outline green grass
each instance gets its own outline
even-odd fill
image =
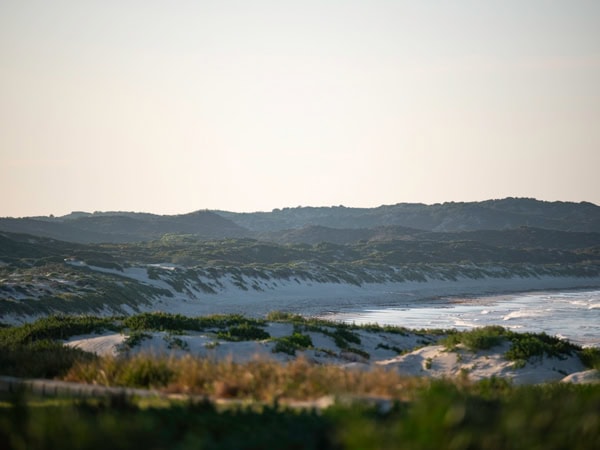
[[[95,355],[80,350],[68,347],[51,340],[37,340],[39,341],[9,345],[0,345],[0,375],[5,375],[21,377],[46,378],[51,378],[63,376],[77,363],[89,362],[95,360]]]
[[[134,331],[125,338],[121,344],[124,349],[132,349],[140,345],[143,341],[151,338],[150,334],[139,331]]]
[[[578,353],[582,351],[581,347],[553,336],[550,336],[545,333],[510,333],[511,347],[505,354],[505,357],[510,360],[527,360],[534,357],[541,357],[546,356],[551,357],[564,358],[574,353]]]
[[[489,246],[470,242],[413,242],[401,240],[371,242],[342,245],[318,244],[313,246],[268,244],[250,239],[236,239],[217,241],[206,241],[190,236],[172,236],[164,240],[141,243],[89,245],[77,249],[54,242],[45,245],[59,246],[48,255],[21,257],[16,249],[3,257],[10,264],[0,269],[0,280],[9,277],[17,282],[15,286],[1,285],[0,314],[27,315],[61,313],[99,313],[109,306],[118,314],[124,304],[134,309],[152,304],[152,298],[173,297],[173,292],[201,292],[215,294],[222,288],[225,279],[232,279],[241,290],[264,289],[260,282],[301,281],[345,283],[360,286],[370,283],[437,280],[496,278],[552,276],[594,277],[600,275],[600,265],[593,247],[584,251],[522,250],[495,248],[492,252]],[[169,285],[169,289],[160,288],[128,278],[123,272],[103,273],[84,267],[71,267],[62,260],[73,256],[106,267],[120,269],[133,266],[146,269],[149,278],[163,281]],[[186,265],[168,270],[148,265],[159,262],[169,262]],[[18,294],[20,301],[13,301],[11,297]]]
[[[347,352],[353,353],[360,356],[365,359],[370,359],[370,354],[366,351],[362,350],[362,349],[350,346],[348,346],[342,349]]]
[[[52,449],[72,450],[77,449],[104,450],[108,447],[116,449],[219,449],[315,449],[340,448],[334,441],[333,429],[329,420],[313,412],[282,411],[274,407],[266,407],[251,409],[235,408],[219,411],[210,403],[174,404],[159,407],[153,406],[145,408],[123,398],[103,401],[92,401],[58,405],[31,407],[24,401],[13,401],[11,406],[0,408],[0,441],[7,450]]]
[[[291,355],[295,355],[297,350],[303,350],[314,347],[310,336],[296,332],[291,335],[282,337],[275,339],[276,343],[272,351],[276,353],[278,352],[285,353]]]
[[[266,320],[277,322],[290,323],[294,324],[294,328],[298,333],[307,332],[317,332],[323,334],[332,338],[337,346],[342,350],[353,352],[369,359],[369,354],[351,344],[361,345],[361,341],[360,336],[355,331],[363,329],[370,331],[379,331],[390,330],[399,334],[404,335],[404,330],[396,327],[376,328],[373,325],[363,326],[338,322],[334,322],[313,318],[306,318],[302,316],[279,311],[272,311],[266,315]]]
[[[179,350],[188,351],[189,349],[189,345],[187,342],[180,338],[171,334],[169,334],[164,337],[164,339],[167,344],[167,348],[171,350],[175,350],[175,349]]]
[[[386,344],[380,343],[378,343],[376,347],[376,349],[382,348],[383,349],[396,352],[399,355],[404,353],[408,351],[400,348],[396,346],[391,346]]]
[[[102,400],[72,401],[42,401],[17,395],[0,398],[0,441],[7,450],[42,449],[47,448],[105,450],[108,442],[112,448],[184,449],[358,449],[474,449],[491,450],[519,448],[552,450],[563,449],[585,450],[599,447],[598,406],[600,402],[600,386],[555,385],[535,387],[514,387],[498,380],[489,380],[478,384],[461,385],[440,381],[411,388],[412,398],[397,403],[385,414],[372,407],[355,403],[337,405],[320,412],[309,410],[290,410],[273,403],[264,405],[218,407],[206,402],[195,403],[175,402],[147,404],[119,397]]]
[[[255,325],[245,323],[238,325],[231,325],[228,329],[217,333],[218,338],[230,341],[238,341],[261,340],[270,338],[269,333]]]
[[[172,336],[189,331],[207,331],[216,333],[217,338],[232,341],[260,340],[269,339],[269,334],[263,328],[267,320],[249,318],[239,315],[216,315],[193,317],[163,313],[145,313],[125,318],[121,317],[102,318],[89,316],[51,316],[26,325],[0,328],[0,374],[40,377],[62,376],[78,361],[89,361],[93,356],[80,351],[64,347],[57,341],[81,334],[98,333],[109,330],[129,335],[123,345],[124,349],[135,347],[153,331],[168,332],[167,343],[170,348],[186,349],[185,341]],[[600,368],[600,349],[582,349],[578,346],[543,333],[515,333],[500,327],[491,326],[463,332],[450,330],[431,330],[432,340],[425,330],[413,331],[415,335],[428,339],[424,345],[441,340],[450,350],[461,344],[474,351],[489,349],[503,342],[510,342],[510,348],[504,353],[506,358],[515,362],[517,368],[532,358],[548,356],[562,358],[577,353],[586,367]],[[296,351],[313,347],[307,332],[321,333],[332,338],[340,350],[352,352],[369,359],[369,354],[359,347],[361,343],[358,331],[385,332],[404,334],[409,332],[402,328],[366,326],[331,322],[278,312],[268,314],[267,319],[294,325],[294,335],[276,339],[274,351],[294,355]],[[398,352],[402,349],[388,347]]]
[[[585,348],[580,351],[579,355],[581,360],[586,367],[593,368],[600,371],[600,348]]]
[[[184,316],[179,314],[173,314],[161,312],[150,312],[135,315],[129,317],[123,321],[123,326],[132,330],[147,331],[168,331],[173,332],[196,331],[204,331],[214,329],[225,329],[238,326],[260,327],[267,323],[263,320],[248,318],[239,314],[223,315],[212,315],[193,317]]]
[[[502,343],[507,336],[507,330],[499,326],[485,326],[487,327],[478,328],[468,331],[451,333],[440,342],[445,345],[448,349],[453,349],[460,343],[472,351],[483,350],[489,349]]]
[[[66,339],[72,336],[93,333],[99,333],[106,330],[111,330],[115,331],[120,328],[116,323],[117,318],[104,318],[92,316],[65,316],[59,315],[39,319],[32,323],[14,327],[9,327],[0,329],[0,344],[24,344],[47,339],[51,340]]]
[[[114,320],[88,316],[52,316],[40,319],[33,323],[17,326],[0,328],[0,374],[23,377],[51,378],[64,375],[77,362],[86,362],[95,359],[94,355],[73,348],[67,347],[56,341],[76,335],[100,332],[108,329],[117,330]]]
[[[448,336],[440,341],[450,350],[455,349],[458,344],[462,344],[471,351],[486,350],[506,342],[510,342],[510,347],[504,354],[506,359],[518,362],[519,367],[532,358],[552,357],[563,358],[577,353],[587,367],[597,367],[600,353],[597,349],[583,349],[579,346],[545,333],[516,333],[499,326],[487,326],[468,331],[458,332],[450,332]]]
[[[0,372],[5,375],[57,378],[103,385],[158,389],[167,392],[233,398],[248,403],[247,407],[163,401],[161,405],[116,398],[105,400],[54,401],[0,396],[0,447],[9,449],[50,448],[105,449],[108,441],[115,448],[183,449],[194,448],[226,449],[275,448],[314,449],[429,449],[433,448],[480,449],[522,448],[541,449],[584,449],[600,447],[600,385],[553,384],[537,386],[512,386],[509,381],[495,378],[474,383],[458,377],[455,381],[404,377],[396,372],[379,369],[353,371],[336,366],[312,364],[300,357],[285,364],[263,359],[244,363],[207,358],[136,355],[129,357],[96,357],[55,341],[68,336],[111,329],[139,336],[158,330],[174,333],[197,329],[216,330],[236,338],[253,339],[263,332],[264,321],[235,316],[211,316],[192,318],[166,314],[145,314],[127,318],[59,317],[46,318],[32,324],[0,329]],[[473,350],[491,348],[504,340],[510,343],[509,355],[517,361],[542,355],[561,356],[577,353],[588,366],[599,368],[600,349],[583,349],[545,334],[515,333],[499,327],[488,327],[466,332],[446,332],[446,346],[462,344]],[[275,340],[274,350],[289,353],[312,346],[311,338],[301,330],[323,331],[343,342],[349,352],[359,339],[357,326],[301,318],[283,313],[272,313],[271,318],[294,324],[295,333]],[[289,410],[277,405],[287,399],[310,400],[327,395],[341,399],[340,404],[320,412]],[[351,399],[376,395],[392,400],[392,409],[386,413]]]

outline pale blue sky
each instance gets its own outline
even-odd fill
[[[301,205],[373,206],[402,202],[468,201],[524,195],[546,200],[600,201],[600,2],[596,1],[276,1],[50,1],[1,0],[0,15],[0,216],[61,215],[74,210],[131,210],[170,214],[206,208],[249,211]]]

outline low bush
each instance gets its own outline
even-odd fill
[[[367,352],[359,348],[353,347],[347,346],[349,347],[344,348],[344,351],[356,354],[366,359],[370,359],[370,354]]]
[[[407,378],[395,372],[377,368],[366,371],[349,371],[334,365],[322,365],[314,364],[301,357],[284,364],[270,359],[259,359],[244,363],[236,363],[229,359],[216,360],[188,355],[178,358],[143,355],[139,354],[131,357],[105,357],[92,361],[75,364],[64,378],[70,381],[75,381],[105,385],[122,386],[150,387],[150,382],[145,385],[139,381],[144,377],[125,375],[132,372],[139,373],[143,367],[146,372],[155,370],[166,374],[165,366],[170,374],[166,383],[166,376],[157,379],[165,381],[164,389],[172,393],[186,393],[202,395],[214,395],[244,399],[271,401],[277,398],[313,399],[328,395],[356,394],[383,395],[401,399],[410,392],[409,387],[429,382],[423,379]],[[294,337],[297,345],[306,345],[310,342],[306,338]]]
[[[67,339],[72,336],[93,333],[97,333],[107,330],[115,330],[119,328],[115,325],[115,318],[105,318],[90,316],[63,316],[59,315],[42,318],[32,323],[0,329],[0,343],[9,344],[24,344],[42,340],[62,340]]]
[[[449,349],[455,348],[457,344],[462,344],[470,350],[473,351],[489,349],[502,343],[507,336],[507,332],[503,327],[497,326],[485,326],[487,327],[478,328],[468,331],[453,333],[449,334],[446,338],[442,339],[441,343]]]
[[[533,357],[541,357],[545,356],[563,358],[574,353],[582,354],[580,347],[567,341],[542,333],[516,333],[499,326],[488,326],[467,331],[459,332],[452,332],[440,341],[451,350],[461,343],[471,351],[485,350],[500,344],[504,341],[509,341],[511,345],[510,349],[505,352],[504,356],[509,360],[518,362],[518,366],[522,366],[528,360]],[[593,351],[589,351],[581,357],[591,365]]]
[[[137,346],[141,344],[142,341],[151,338],[151,334],[135,331],[128,336],[123,340],[122,345],[123,349],[132,349]]]
[[[173,314],[161,312],[153,312],[149,313],[143,313],[128,317],[123,322],[123,326],[131,330],[140,331],[177,331],[192,330],[196,328],[193,319],[187,317],[179,314]]]
[[[233,326],[242,325],[246,325],[258,327],[264,324],[264,320],[248,318],[242,315],[237,314],[225,315],[212,315],[193,317],[189,317],[178,314],[174,314],[162,312],[149,312],[135,315],[129,317],[123,321],[123,326],[132,330],[145,331],[169,331],[173,332],[194,331],[203,331],[213,329],[224,329]]]
[[[391,351],[393,351],[400,355],[404,353],[408,350],[404,350],[396,346],[391,346],[386,344],[380,343],[378,343],[376,347],[376,349],[380,349],[379,348]]]
[[[291,335],[278,338],[272,352],[279,352],[288,354],[294,356],[297,350],[303,350],[309,348],[313,346],[310,336],[306,335],[296,332]]]
[[[187,342],[180,338],[169,334],[164,337],[164,339],[167,344],[167,348],[171,350],[174,349],[182,350],[186,351],[189,350],[189,345]]]
[[[585,366],[589,368],[593,368],[600,371],[600,348],[594,348],[590,347],[582,349],[579,353],[579,356],[582,362]]]
[[[242,324],[230,326],[226,331],[220,331],[216,334],[218,338],[230,341],[237,341],[260,340],[268,339],[270,336],[268,332],[254,325],[246,323],[242,323]]]
[[[52,378],[64,375],[78,362],[92,362],[96,357],[94,355],[75,348],[65,346],[61,343],[49,340],[41,340],[34,342],[7,346],[5,345],[0,345],[0,373],[3,375],[32,378]]]
[[[546,356],[563,358],[581,350],[579,347],[569,342],[553,336],[550,336],[545,333],[510,333],[510,339],[512,344],[510,349],[505,353],[505,357],[510,360],[527,360],[532,357],[541,357]]]
[[[140,357],[136,358],[132,358],[126,369],[121,372],[115,380],[117,384],[139,388],[158,388],[167,386],[173,377],[174,373],[167,360],[159,358],[158,359]]]
[[[384,333],[397,334],[403,336],[408,336],[412,332],[406,328],[397,326],[385,325],[381,325],[374,323],[366,323],[368,324],[356,325],[352,326],[366,331],[373,332],[379,332]]]
[[[125,365],[119,371],[137,372],[127,383],[165,385],[170,392],[177,386],[190,387],[187,392],[222,393],[240,398],[259,398],[268,403],[249,406],[216,406],[207,402],[161,402],[160,406],[124,399],[77,402],[37,401],[30,405],[20,396],[4,397],[0,411],[0,440],[6,448],[106,449],[106,442],[117,442],[119,448],[170,448],[253,449],[257,448],[336,449],[479,449],[525,448],[555,450],[567,448],[577,450],[597,448],[600,441],[600,429],[597,425],[600,400],[600,386],[559,383],[539,386],[513,386],[505,380],[491,379],[476,383],[406,379],[391,371],[350,371],[337,367],[310,365],[305,360],[283,365],[260,361],[238,365],[231,362],[212,363],[205,360],[186,358],[169,364],[181,364],[169,375],[159,366],[148,367],[145,361],[134,362],[111,359],[113,365]],[[310,399],[333,393],[341,400],[335,405],[318,412],[311,410],[294,410],[278,406],[277,401],[283,398]],[[360,394],[388,395],[394,400],[385,413],[366,403],[360,403]],[[112,377],[115,373],[105,361],[88,371],[96,377],[102,377],[100,370]]]
[[[300,315],[276,310],[271,312],[267,313],[266,318],[267,321],[278,322],[293,322],[295,321],[300,322],[304,322],[305,318]]]
[[[348,345],[348,343],[352,343],[360,345],[361,341],[360,337],[355,333],[352,332],[348,327],[344,326],[337,326],[334,331],[331,335],[334,339],[339,348],[346,348]]]

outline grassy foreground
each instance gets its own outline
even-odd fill
[[[60,340],[75,335],[106,330],[141,332],[156,330],[182,331],[211,329],[228,339],[255,339],[265,321],[235,316],[216,316],[193,318],[163,314],[144,314],[127,318],[49,317],[31,324],[0,329],[0,375],[54,378],[105,385],[156,389],[164,393],[196,394],[218,399],[237,399],[235,403],[221,405],[190,400],[142,399],[114,397],[100,399],[38,398],[23,392],[0,394],[0,448],[5,449],[264,449],[495,449],[512,448],[543,449],[581,449],[600,448],[600,385],[553,384],[533,386],[513,386],[508,380],[493,378],[474,383],[465,378],[446,380],[408,377],[384,369],[350,370],[334,365],[318,365],[298,357],[285,364],[270,360],[257,360],[244,363],[187,356],[179,357],[142,355],[101,357],[63,346]],[[511,340],[516,360],[541,354],[562,355],[575,352],[591,367],[599,368],[598,349],[581,349],[544,335],[514,334],[497,326],[464,333],[446,332],[443,341],[449,349],[459,344],[474,349],[489,348],[503,339]],[[314,321],[275,312],[266,318],[271,321],[290,321],[301,331],[327,328],[331,337],[353,345],[359,327]],[[291,409],[289,401],[317,400],[327,395],[336,399],[332,407],[321,409]],[[375,396],[386,399],[386,408],[369,400]],[[385,328],[388,333],[407,333],[404,329]],[[307,345],[301,342],[287,341],[287,345]]]
[[[149,449],[435,449],[491,449],[516,448],[539,449],[590,449],[600,447],[600,388],[590,386],[556,385],[516,388],[495,380],[473,385],[462,385],[441,381],[432,382],[411,390],[413,400],[395,403],[392,409],[384,414],[370,406],[351,404],[334,406],[322,411],[285,409],[276,405],[219,408],[209,403],[143,403],[119,398],[83,401],[26,399],[17,394],[0,402],[0,447],[7,449]]]

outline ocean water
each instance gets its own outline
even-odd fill
[[[421,305],[416,304],[399,308],[369,309],[353,312],[334,314],[327,318],[356,324],[373,323],[401,326],[409,328],[454,328],[460,330],[465,330],[488,325],[499,325],[515,331],[545,332],[584,346],[600,347],[600,290],[575,291],[546,291],[473,298],[444,298],[428,301]]]

